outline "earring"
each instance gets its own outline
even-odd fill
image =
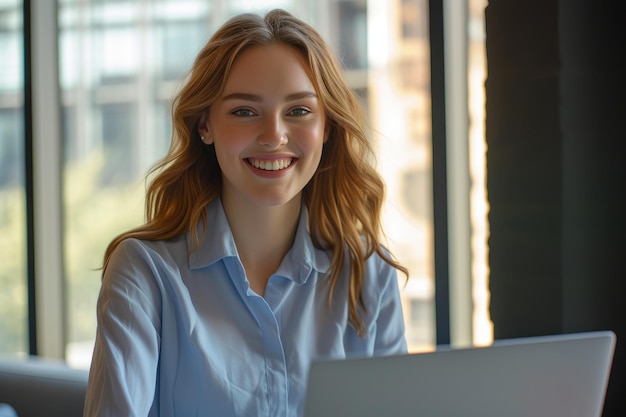
[[[205,137],[204,136],[200,136],[200,139],[203,141],[201,142],[205,142]]]

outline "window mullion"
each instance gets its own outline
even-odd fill
[[[34,268],[35,312],[37,344],[37,355],[53,358],[65,358],[66,324],[64,306],[65,296],[63,274],[62,167],[62,153],[58,70],[57,1],[33,1],[30,6],[31,32],[32,132],[34,235]]]
[[[467,27],[468,17],[467,2],[457,2],[443,0],[445,81],[446,147],[447,170],[448,220],[449,282],[450,328],[451,344],[458,347],[473,345],[472,317],[473,313],[470,240],[471,242],[469,188],[470,182],[468,139],[469,135],[468,116],[469,112],[468,105]]]

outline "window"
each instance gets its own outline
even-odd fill
[[[435,332],[430,73],[427,0],[398,0],[390,2],[372,2],[364,0],[255,0],[58,0],[59,68],[63,153],[63,196],[63,262],[66,297],[66,357],[72,366],[88,367],[95,333],[95,306],[100,284],[100,268],[106,244],[117,234],[143,222],[144,175],[150,166],[167,151],[171,134],[170,103],[179,82],[210,35],[227,17],[246,11],[264,11],[276,6],[289,9],[315,26],[341,56],[349,83],[361,98],[369,114],[378,166],[387,184],[387,203],[384,209],[384,225],[391,250],[410,271],[409,281],[402,287],[408,342],[412,351],[431,350],[435,345]],[[22,3],[17,0],[0,0],[0,223],[0,351],[28,351],[24,179],[21,34]],[[480,114],[472,113],[474,131],[480,139]],[[485,280],[478,282],[479,303],[485,303]],[[480,85],[480,60],[472,76],[473,86]],[[473,6],[471,17],[478,16],[482,6]],[[484,307],[478,321],[488,323]],[[480,166],[480,148],[473,148],[478,156],[475,166]],[[485,267],[478,267],[478,274],[486,274]],[[480,108],[480,93],[474,99]]]
[[[472,186],[469,192],[472,233],[471,237],[472,259],[471,266],[473,302],[473,341],[475,345],[487,345],[493,341],[493,326],[489,312],[489,302],[488,281],[489,277],[488,254],[488,241],[489,227],[487,216],[489,208],[486,190],[486,151],[485,128],[485,104],[486,57],[485,44],[484,12],[488,0],[469,0],[468,21],[468,104],[470,123],[468,131],[469,141],[468,157]]]
[[[22,5],[20,0],[1,0],[0,5],[0,290],[0,354],[28,353],[28,325],[26,239],[26,213],[24,131],[23,88],[23,38]]]

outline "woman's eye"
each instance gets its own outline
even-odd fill
[[[252,110],[244,108],[240,109],[238,109],[233,111],[232,114],[236,116],[246,117],[249,116],[253,116],[254,114]]]
[[[290,111],[290,115],[297,116],[303,116],[308,114],[312,112],[309,109],[305,108],[295,108]]]

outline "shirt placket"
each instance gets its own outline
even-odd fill
[[[280,331],[280,327],[276,316],[265,299],[257,294],[246,284],[244,268],[238,260],[232,263],[227,262],[227,268],[232,276],[234,267],[239,277],[237,287],[245,304],[257,322],[261,331],[263,351],[262,355],[265,359],[265,366],[267,385],[267,393],[268,417],[274,417],[287,416],[288,398],[288,384],[286,359]]]

